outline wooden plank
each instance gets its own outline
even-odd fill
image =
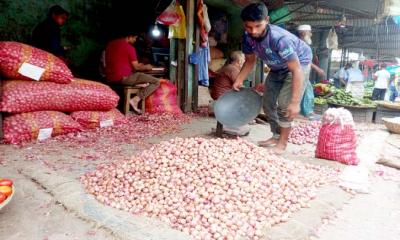
[[[193,88],[193,104],[192,108],[194,112],[197,112],[198,108],[198,101],[199,97],[198,95],[199,83],[198,85],[199,77],[199,68],[197,63],[194,68]],[[195,30],[195,51],[196,53],[199,52],[200,42],[200,29],[198,24],[194,24],[196,25]]]
[[[251,87],[253,87],[262,82],[264,65],[262,60],[258,58],[257,58],[255,74],[255,77],[253,81]]]
[[[169,75],[169,79],[172,83],[176,85],[177,83],[177,40],[173,38],[171,38],[170,41],[170,56]]]
[[[223,125],[219,122],[217,122],[216,132],[216,136],[220,138],[224,137],[223,136]]]
[[[184,112],[192,112],[193,96],[193,86],[194,70],[194,66],[189,63],[189,55],[193,53],[194,46],[193,45],[194,36],[195,14],[195,8],[197,1],[189,0],[186,3],[186,32],[185,55],[185,83],[184,87],[183,108]]]
[[[178,42],[178,52],[177,81],[178,99],[178,103],[182,110],[184,111],[184,99],[185,93],[184,95],[185,81],[185,40],[179,39]]]

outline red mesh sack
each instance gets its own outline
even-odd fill
[[[84,127],[89,129],[101,127],[105,127],[122,124],[128,122],[124,115],[116,109],[112,109],[111,111],[79,111],[71,113],[70,117],[71,116],[73,120],[74,120]]]
[[[182,112],[178,105],[177,100],[177,90],[174,84],[171,83],[167,80],[161,78],[159,88],[156,89],[151,95],[146,98],[145,102],[146,108],[146,112],[151,113],[172,113],[181,114]]]
[[[25,141],[38,140],[43,140],[47,138],[69,133],[76,132],[81,130],[81,126],[69,116],[61,112],[49,111],[40,111],[38,112],[17,114],[5,117],[3,124],[4,136],[4,142],[6,143],[17,144]]]
[[[357,138],[354,128],[354,124],[351,113],[342,108],[340,109],[328,109],[323,116],[323,124],[319,133],[315,156],[318,158],[337,161],[349,165],[358,165],[359,160],[356,154]]]
[[[71,71],[63,61],[57,57],[47,52],[22,43],[14,42],[0,42],[0,73],[3,77],[11,79],[47,81],[59,83],[69,83],[73,78]]]
[[[49,82],[39,82],[12,80],[4,81],[3,86],[3,94],[1,97],[0,107],[1,111],[13,113],[17,113],[39,111],[59,111],[63,112],[86,111],[108,111],[116,107],[118,103],[119,97],[110,87],[100,83],[92,81],[77,79],[68,84],[60,84]]]

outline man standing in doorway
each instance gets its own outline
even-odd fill
[[[47,18],[42,22],[37,25],[33,31],[32,36],[32,45],[36,47],[51,53],[65,61],[66,59],[66,52],[64,48],[61,44],[61,28],[66,22],[69,16],[69,12],[64,9],[58,5],[50,7]]]
[[[379,71],[375,72],[374,76],[375,82],[376,80],[375,85],[373,90],[372,99],[373,100],[384,100],[386,91],[388,87],[390,79],[390,74],[386,69],[386,65],[384,62],[381,66]]]
[[[241,17],[244,23],[245,32],[243,36],[242,50],[245,55],[245,62],[234,84],[233,88],[238,91],[242,86],[244,81],[253,69],[256,62],[256,57],[261,58],[268,66],[271,69],[265,82],[265,90],[264,94],[263,105],[273,136],[269,139],[265,141],[259,142],[259,146],[274,146],[274,152],[281,155],[285,151],[291,129],[291,124],[293,120],[300,112],[300,104],[304,91],[305,86],[304,81],[309,79],[310,66],[312,59],[312,55],[311,48],[303,41],[289,32],[275,25],[269,24],[268,10],[264,3],[254,3],[245,7],[241,13]]]

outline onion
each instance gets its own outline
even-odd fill
[[[230,140],[230,139],[175,138],[156,145],[125,162],[120,162],[99,168],[95,172],[87,173],[80,178],[89,193],[95,195],[100,202],[118,208],[125,209],[134,214],[159,218],[174,228],[190,235],[195,239],[262,239],[262,229],[267,225],[272,225],[289,220],[291,214],[303,207],[307,207],[308,203],[315,195],[317,188],[323,184],[336,180],[338,171],[319,166],[286,160],[268,153],[266,149],[260,148],[251,143],[241,139]]]
[[[321,129],[321,122],[319,121],[310,121],[312,122],[308,122],[302,123],[292,128],[289,138],[289,142],[294,144],[301,145],[308,143],[315,144],[317,143],[320,127]]]

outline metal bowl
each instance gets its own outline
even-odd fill
[[[13,184],[12,188],[12,192],[11,194],[4,202],[0,203],[0,210],[8,204],[12,199],[14,195],[15,191],[15,187]]]
[[[255,91],[249,88],[243,88],[238,91],[230,90],[217,99],[215,104],[214,109],[216,120],[226,126],[236,128],[244,125],[249,123],[257,117],[260,111],[262,104],[262,97]]]

